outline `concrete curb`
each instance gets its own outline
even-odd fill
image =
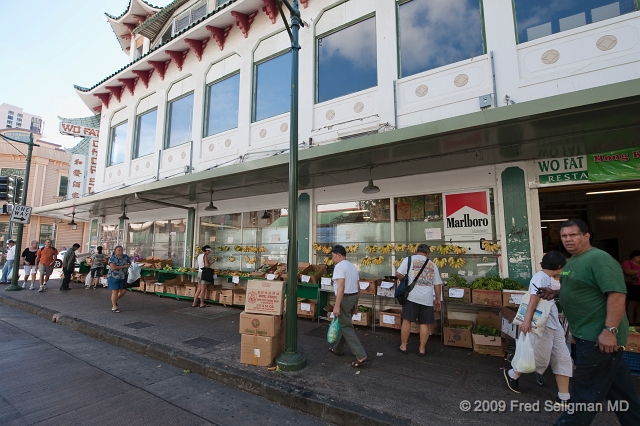
[[[397,425],[414,425],[411,420],[354,403],[341,401],[332,396],[316,393],[302,387],[290,384],[283,380],[267,378],[218,362],[207,360],[189,353],[144,339],[84,321],[32,303],[18,300],[4,294],[0,294],[0,300],[4,305],[19,309],[86,335],[116,346],[141,354],[192,372],[246,392],[259,396],[278,404],[309,414],[336,425],[353,426]]]

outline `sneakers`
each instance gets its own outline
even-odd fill
[[[22,289],[26,289],[26,283],[23,283],[21,287]]]
[[[44,286],[40,286],[39,290],[37,291],[40,292],[44,292],[46,287]]]
[[[85,286],[85,290],[91,289],[90,288],[90,286]]]
[[[541,386],[544,386],[546,382],[545,377],[537,372],[534,372],[535,379],[537,384]]]
[[[29,290],[35,290],[34,286],[32,283],[29,288]]]
[[[45,290],[47,290],[47,286],[46,283],[41,287]]]
[[[567,411],[571,402],[569,398],[569,400],[562,400],[556,395],[555,401],[554,404],[554,411]]]
[[[509,375],[509,370],[505,369],[504,368],[503,372],[505,379],[510,390],[514,392],[515,393],[521,393],[518,391],[519,385],[519,384],[518,380],[514,379],[512,379]]]

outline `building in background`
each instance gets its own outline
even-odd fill
[[[33,150],[29,185],[26,204],[35,208],[57,203],[66,198],[69,192],[69,165],[70,154],[59,145],[42,140],[39,134],[34,134],[34,142],[38,145]],[[24,225],[22,247],[28,247],[27,242],[34,239],[42,243],[48,238],[52,239],[56,247],[61,250],[65,247],[70,247],[76,242],[84,246],[85,223],[76,221],[78,227],[74,230],[68,224],[71,220],[71,216],[57,219],[33,214],[29,225]],[[0,176],[25,176],[27,146],[19,143],[9,143],[0,137]],[[28,142],[31,131],[19,129],[6,129],[0,131],[5,136],[12,139]],[[0,214],[0,251],[4,251],[4,247],[9,229],[9,215]],[[15,238],[17,228],[15,224],[11,235]]]
[[[43,135],[44,127],[44,123],[42,117],[27,113],[26,114],[22,108],[9,104],[3,103],[0,106],[0,128],[11,128],[22,129]]]

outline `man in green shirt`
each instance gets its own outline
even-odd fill
[[[541,296],[549,300],[558,296],[576,343],[576,369],[573,377],[570,402],[556,424],[561,425],[589,425],[598,412],[589,409],[590,405],[606,401],[626,401],[629,405],[627,411],[617,410],[616,414],[622,425],[640,425],[640,401],[635,391],[628,367],[621,357],[629,332],[625,309],[626,288],[622,271],[618,262],[605,252],[591,246],[587,224],[577,218],[561,223],[560,236],[565,248],[572,256],[568,261],[560,276],[561,290],[541,289]]]

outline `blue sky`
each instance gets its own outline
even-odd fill
[[[0,68],[0,102],[22,107],[27,113],[42,116],[45,122],[43,139],[68,147],[74,146],[80,139],[61,135],[58,131],[58,115],[65,117],[83,117],[92,114],[77,95],[72,85],[91,86],[129,62],[129,58],[122,50],[104,14],[119,15],[128,7],[129,0],[30,0],[21,2],[13,1],[3,1],[3,12],[0,16],[0,43],[3,59]],[[172,0],[152,0],[151,5],[164,6]]]

